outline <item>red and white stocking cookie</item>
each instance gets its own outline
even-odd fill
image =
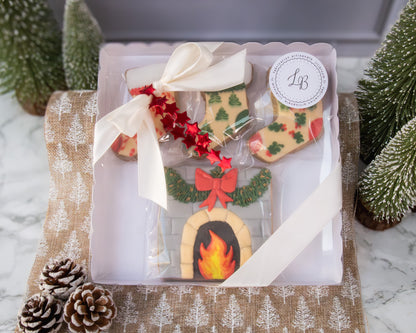
[[[124,134],[120,134],[111,147],[114,152],[122,159],[127,160],[133,160],[137,158],[137,135],[130,137]],[[150,107],[150,109],[155,127],[156,133],[159,140],[166,135],[163,125],[161,121],[162,117],[161,113],[156,113],[158,106],[154,106]],[[176,104],[174,93],[170,92],[163,92],[160,97],[166,97],[166,104],[171,105]],[[131,88],[130,92],[133,97],[139,95],[142,88],[132,89]]]
[[[258,131],[249,139],[248,144],[251,153],[257,158],[268,163],[272,163],[277,161],[288,154],[296,151],[304,147],[318,138],[323,131],[323,105],[321,101],[310,107],[302,109],[291,108],[282,104],[271,93],[271,97],[276,118],[270,125]]]

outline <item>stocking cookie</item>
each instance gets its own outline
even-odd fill
[[[208,133],[211,140],[212,140],[209,147],[214,150],[219,146],[221,146],[239,133],[245,130],[250,119],[245,84],[243,84],[224,90],[216,92],[204,92],[205,102],[205,115],[203,119],[199,124],[202,134]]]
[[[271,93],[271,97],[276,118],[270,125],[258,131],[249,139],[248,144],[251,153],[257,158],[268,163],[272,163],[277,161],[286,155],[302,148],[319,138],[323,130],[323,106],[320,100],[316,105],[303,109],[297,109],[288,107],[280,103]]]
[[[122,159],[127,160],[133,160],[137,158],[137,135],[130,137],[124,134],[120,134],[111,147],[114,152]],[[156,111],[158,106],[151,106],[150,109],[152,115],[155,128],[158,139],[160,139],[166,135],[163,125],[161,121],[163,115],[156,113]],[[167,101],[167,104],[175,104],[176,102],[174,94],[170,92],[163,92],[160,97],[166,97]],[[140,94],[136,93],[142,89],[141,88],[137,89],[131,89],[130,92],[133,97],[134,97]]]

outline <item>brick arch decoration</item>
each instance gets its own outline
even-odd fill
[[[194,244],[199,228],[206,223],[213,221],[221,221],[227,223],[232,229],[238,242],[240,249],[240,267],[249,259],[252,254],[252,248],[250,231],[241,218],[234,213],[224,208],[213,208],[210,212],[207,209],[199,211],[191,216],[187,221],[183,228],[181,245],[180,250],[181,256],[180,260],[181,264],[181,276],[185,279],[191,279],[194,277],[193,264],[193,254]]]

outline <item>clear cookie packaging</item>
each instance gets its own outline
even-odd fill
[[[310,227],[307,221],[315,218],[299,211],[315,193],[333,178],[329,191],[338,192],[340,180],[332,175],[338,170],[339,152],[335,63],[336,52],[330,45],[297,43],[286,45],[280,43],[239,45],[231,43],[217,44],[213,50],[212,65],[244,52],[246,59],[245,73],[238,84],[219,89],[189,91],[166,87],[163,94],[147,90],[148,85],[159,80],[166,66],[178,45],[133,43],[128,45],[108,44],[101,49],[98,97],[99,120],[139,95],[153,95],[148,103],[153,114],[149,123],[155,127],[163,164],[163,176],[166,183],[166,206],[158,205],[158,185],[149,180],[147,186],[156,187],[155,200],[146,199],[140,193],[140,168],[145,168],[151,173],[155,169],[147,157],[146,147],[142,148],[138,129],[137,162],[127,161],[119,156],[116,143],[95,158],[90,267],[93,280],[100,283],[127,284],[220,284],[224,286],[258,286],[272,284],[337,284],[342,276],[341,218],[337,204],[331,204],[332,198],[318,196],[317,211],[324,221],[320,227]],[[327,85],[321,95],[313,92],[305,108],[297,96],[288,102],[284,91],[277,91],[271,76],[276,75],[275,64],[289,54],[297,56],[290,68],[278,68],[278,77],[290,77],[292,85],[299,89],[314,85],[313,78],[301,74],[303,57],[322,63],[318,70],[325,71]],[[185,142],[194,125],[197,130],[196,139]],[[141,69],[150,65],[150,75],[144,75]],[[135,132],[131,131],[127,137],[134,138]],[[204,137],[211,139],[200,145]],[[256,274],[246,272],[255,268]],[[336,198],[339,193],[328,194]],[[290,222],[298,215],[297,222]]]

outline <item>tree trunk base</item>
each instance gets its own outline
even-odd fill
[[[365,206],[363,205],[359,199],[357,201],[356,217],[361,224],[370,229],[378,231],[382,231],[393,227],[401,222],[401,218],[397,220],[392,221],[388,220],[378,220],[374,219],[374,214],[373,214],[367,210]]]
[[[40,116],[44,116],[46,109],[46,105],[38,103],[33,104],[29,103],[22,103],[22,102],[18,100],[23,109],[28,113],[32,115]]]

